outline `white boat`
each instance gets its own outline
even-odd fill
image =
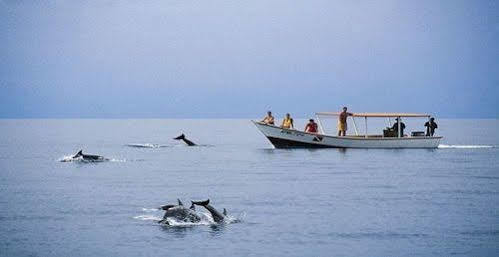
[[[337,116],[341,113],[325,112],[320,112],[315,114],[318,121],[319,133],[311,133],[290,129],[286,129],[261,122],[253,121],[255,125],[267,138],[276,148],[395,148],[437,148],[442,137],[440,136],[426,136],[420,132],[409,135],[401,135],[400,130],[395,135],[391,134],[389,136],[386,129],[383,134],[375,135],[371,135],[367,134],[359,135],[355,121],[355,117],[359,117],[364,118],[365,124],[365,131],[367,131],[367,120],[369,117],[382,118],[398,118],[398,122],[401,122],[402,118],[430,118],[429,114],[399,113],[353,113],[350,117],[353,121],[356,135],[337,136],[325,134],[320,117],[321,116]]]

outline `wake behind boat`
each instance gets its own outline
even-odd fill
[[[320,117],[323,116],[339,116],[341,113],[325,112],[320,112],[315,114],[319,123],[319,133],[312,133],[283,128],[267,124],[263,122],[252,121],[255,125],[267,138],[276,148],[437,148],[442,137],[438,136],[427,136],[422,132],[414,132],[409,135],[404,135],[400,128],[401,118],[430,118],[430,115],[426,114],[400,113],[353,113],[349,115],[353,121],[356,134],[352,135],[338,136],[325,134]],[[376,135],[367,134],[367,120],[369,117],[374,118],[396,118],[399,130],[394,132],[386,128],[382,134]],[[359,135],[354,117],[360,117],[365,119],[365,135]]]

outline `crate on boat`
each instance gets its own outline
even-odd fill
[[[411,132],[411,136],[413,137],[416,137],[425,136],[425,132],[423,131],[415,131]]]

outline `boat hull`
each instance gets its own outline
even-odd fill
[[[391,137],[383,137],[379,136],[375,137],[347,136],[340,137],[338,136],[324,135],[304,132],[290,129],[286,129],[258,122],[254,122],[255,126],[264,134],[274,147],[279,148],[386,148],[390,149],[411,148],[437,148],[442,137],[405,137],[401,138]]]

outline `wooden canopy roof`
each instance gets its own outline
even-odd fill
[[[350,116],[357,117],[376,117],[380,118],[393,117],[393,118],[400,117],[414,117],[412,118],[419,117],[428,117],[432,116],[428,114],[410,113],[352,113],[352,115]],[[340,112],[317,112],[316,115],[331,116],[336,116],[340,115]]]

